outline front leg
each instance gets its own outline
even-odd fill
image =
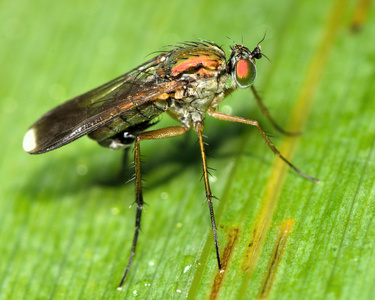
[[[300,132],[292,132],[284,130],[281,126],[279,126],[276,122],[271,116],[268,110],[263,103],[257,91],[254,86],[255,85],[251,85],[251,90],[257,102],[257,103],[261,109],[263,114],[270,122],[274,127],[277,130],[281,133],[287,136],[297,136],[301,134]]]

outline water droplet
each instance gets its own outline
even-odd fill
[[[189,269],[193,266],[189,265],[185,267],[183,273],[185,273],[189,271]]]
[[[162,192],[160,196],[163,200],[169,199],[167,198],[169,197],[168,193],[164,192]]]
[[[232,107],[229,105],[224,105],[221,110],[223,112],[227,114],[231,114],[232,112]]]
[[[118,215],[120,213],[120,209],[116,207],[112,207],[114,208],[111,208],[111,213],[114,215]]]
[[[86,165],[82,164],[79,164],[76,169],[78,175],[82,176],[86,175],[88,170]]]

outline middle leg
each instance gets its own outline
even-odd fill
[[[205,185],[206,195],[206,201],[208,202],[210,214],[213,233],[217,260],[219,270],[222,271],[221,259],[220,258],[219,247],[217,235],[217,230],[212,201],[212,198],[216,198],[212,194],[209,181],[208,175],[208,170],[204,145],[202,132],[204,127],[202,122],[199,121],[194,124],[194,128],[198,135],[198,139],[199,143],[203,167],[203,176]]]

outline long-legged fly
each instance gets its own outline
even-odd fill
[[[140,227],[143,204],[141,172],[140,144],[142,140],[161,139],[182,135],[192,128],[197,133],[202,161],[206,198],[209,208],[217,258],[218,268],[222,270],[212,198],[215,198],[211,192],[202,133],[206,114],[221,120],[256,126],[263,138],[274,153],[300,175],[312,181],[319,181],[303,173],[281,155],[257,121],[231,115],[218,111],[217,108],[223,99],[239,87],[243,89],[250,87],[261,109],[277,130],[290,135],[294,134],[283,130],[273,121],[252,84],[256,77],[255,61],[263,56],[259,42],[251,52],[247,47],[237,44],[233,46],[228,61],[221,47],[212,42],[201,40],[197,42],[185,42],[168,51],[163,52],[129,72],[95,89],[68,101],[46,113],[30,127],[23,140],[23,147],[26,152],[33,154],[41,154],[61,147],[85,135],[97,141],[100,145],[113,149],[124,149],[134,142],[134,152],[136,199],[137,207],[134,237],[128,262],[119,286],[121,288],[127,276],[135,254]],[[180,122],[180,126],[173,126],[155,130],[148,130],[154,123],[153,119],[165,112]]]

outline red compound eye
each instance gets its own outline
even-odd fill
[[[254,63],[247,59],[241,59],[236,63],[235,68],[235,80],[240,88],[245,88],[252,84],[256,77],[256,69]]]

